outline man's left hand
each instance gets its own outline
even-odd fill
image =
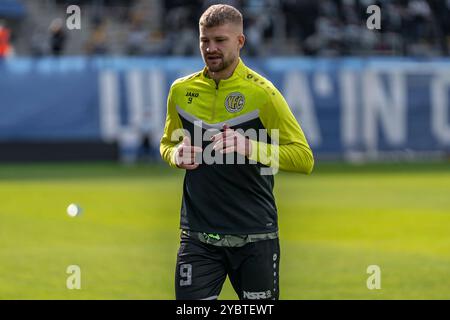
[[[223,132],[217,134],[212,137],[211,140],[216,142],[213,148],[216,152],[218,151],[224,153],[236,152],[244,156],[248,157],[251,153],[251,144],[248,138],[247,138],[238,132],[232,129],[230,129],[228,125],[224,124],[223,127]]]

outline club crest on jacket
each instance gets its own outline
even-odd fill
[[[236,113],[242,110],[244,106],[245,102],[245,98],[244,95],[239,92],[233,92],[229,94],[228,94],[225,100],[225,106],[227,111],[231,113]]]

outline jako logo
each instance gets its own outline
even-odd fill
[[[271,297],[271,293],[269,289],[268,291],[264,292],[251,292],[243,291],[243,298],[246,299],[255,300],[264,299],[268,299]]]

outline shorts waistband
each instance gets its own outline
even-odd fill
[[[198,240],[204,243],[224,247],[240,247],[250,243],[267,240],[277,239],[279,236],[278,231],[267,233],[258,234],[240,235],[222,235],[209,233],[199,232],[187,230],[182,230],[182,235],[184,235]]]

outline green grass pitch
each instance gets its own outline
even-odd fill
[[[0,165],[0,299],[174,299],[174,269],[179,237],[178,224],[183,172],[163,166],[142,165],[129,167],[112,164],[43,164],[37,165]],[[424,163],[357,166],[319,164],[311,176],[281,173],[276,176],[275,191],[279,212],[281,251],[280,278],[280,299],[450,299],[450,167],[448,163]],[[81,267],[81,290],[66,289],[67,268],[70,264]],[[365,271],[370,264],[381,267],[381,290],[369,290],[365,284],[369,274]],[[78,203],[85,210],[80,217],[72,218],[65,213],[69,203]],[[237,299],[228,279],[219,299]]]

